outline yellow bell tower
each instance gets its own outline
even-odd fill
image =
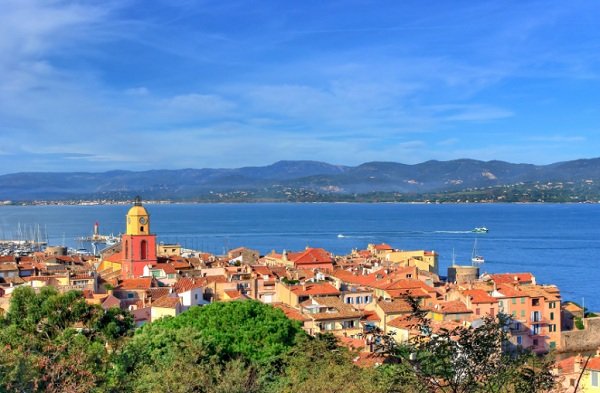
[[[126,230],[127,235],[150,235],[150,217],[146,209],[142,206],[141,199],[138,195],[135,199],[134,204],[129,210],[126,216],[127,221]]]

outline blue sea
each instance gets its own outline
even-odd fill
[[[245,246],[267,253],[273,250],[299,250],[308,246],[325,248],[337,254],[346,254],[354,248],[366,248],[367,244],[385,242],[396,248],[434,250],[440,254],[440,270],[442,274],[452,262],[453,251],[457,264],[469,264],[476,237],[478,253],[486,258],[480,270],[488,272],[532,272],[540,283],[554,283],[560,287],[564,299],[576,301],[593,310],[600,310],[600,205],[586,204],[341,204],[176,204],[146,205],[151,215],[151,229],[163,243],[178,242],[187,247],[219,254],[230,248]],[[94,222],[99,221],[101,233],[116,234],[125,231],[125,216],[129,205],[103,205],[95,206],[0,206],[0,238],[16,238],[19,226],[22,233],[29,233],[34,226],[47,234],[50,244],[79,248],[87,245],[76,242],[77,237],[90,235]],[[490,229],[488,234],[476,234],[469,231],[482,225]]]

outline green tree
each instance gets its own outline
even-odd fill
[[[496,317],[486,316],[478,327],[459,326],[453,329],[433,329],[431,320],[426,317],[427,312],[420,308],[418,300],[408,297],[407,301],[413,307],[412,318],[416,321],[413,328],[421,333],[413,338],[406,344],[389,346],[390,340],[385,337],[380,340],[387,345],[383,350],[411,367],[417,382],[415,386],[426,392],[472,393],[470,392],[519,393],[550,391],[554,384],[549,362],[528,351],[512,347],[508,340],[508,320],[503,314]]]
[[[117,347],[120,340],[131,333],[133,328],[133,320],[129,314],[118,309],[105,311],[100,307],[87,304],[81,293],[76,291],[60,294],[53,288],[43,288],[38,295],[30,286],[15,289],[12,295],[9,309],[5,316],[0,319],[0,345],[3,349],[0,353],[0,390],[11,391],[79,392],[102,391],[102,386],[107,380],[107,371],[111,369],[113,352],[110,348]]]

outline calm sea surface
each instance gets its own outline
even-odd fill
[[[531,271],[541,283],[555,283],[561,288],[563,298],[583,302],[591,309],[600,310],[600,205],[504,204],[459,205],[389,204],[177,204],[172,205],[147,205],[151,218],[151,230],[158,235],[159,241],[180,243],[187,247],[217,253],[239,246],[254,248],[266,253],[274,249],[299,250],[307,246],[322,247],[339,254],[345,254],[354,248],[366,248],[368,243],[386,242],[396,248],[436,250],[440,255],[441,273],[451,264],[453,249],[457,264],[469,264],[476,237],[478,252],[486,258],[481,271],[494,272]],[[125,216],[129,206],[0,206],[0,238],[16,238],[20,225],[22,233],[29,233],[34,225],[47,233],[50,244],[63,244],[78,248],[87,245],[78,243],[74,238],[91,234],[94,222],[98,221],[103,234],[124,232]],[[489,234],[475,234],[468,231],[481,225],[490,229]]]

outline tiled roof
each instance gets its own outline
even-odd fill
[[[302,304],[303,308],[306,308],[311,305],[318,305],[322,307],[326,307],[330,310],[326,312],[322,312],[306,314],[308,317],[314,320],[327,320],[336,319],[359,318],[362,316],[362,312],[356,310],[351,306],[342,302],[339,298],[331,297],[322,297],[324,298],[310,299]],[[336,311],[331,311],[333,309]]]
[[[396,328],[403,329],[407,329],[411,330],[420,325],[420,321],[411,315],[404,315],[395,318],[387,322],[387,325]]]
[[[173,286],[175,292],[177,293],[181,293],[189,291],[194,288],[198,288],[202,287],[202,281],[186,277],[179,279]]]
[[[381,321],[381,318],[377,315],[375,311],[364,311],[363,314],[363,320],[366,321],[373,322],[377,322]]]
[[[226,294],[228,298],[232,300],[237,299],[239,299],[243,297],[242,293],[238,290],[224,290],[225,296]]]
[[[145,307],[143,308],[139,308],[130,312],[132,313],[135,322],[150,321],[151,317],[151,308],[149,307]]]
[[[576,357],[577,356],[570,356],[566,358],[561,360],[556,363],[557,367],[561,370],[561,374],[565,374],[572,373],[574,372],[574,368]]]
[[[1,263],[0,264],[0,271],[14,271],[18,270],[18,267],[16,262],[3,262]]]
[[[157,287],[153,288],[149,288],[147,291],[152,300],[156,300],[165,296],[168,296],[170,293],[170,288],[166,287]]]
[[[307,316],[301,313],[297,310],[283,303],[273,303],[272,306],[279,309],[283,311],[286,316],[290,319],[291,319],[303,322],[311,320]]]
[[[250,267],[252,268],[252,270],[258,274],[263,275],[271,275],[272,273],[268,266],[260,265],[254,265]]]
[[[169,308],[176,308],[180,303],[180,298],[178,297],[165,296],[160,298],[152,303],[152,307]]]
[[[110,308],[115,307],[119,308],[121,305],[121,300],[112,295],[108,295],[104,300],[102,303],[102,307],[105,309],[109,309]]]
[[[478,289],[472,289],[470,290],[466,290],[462,292],[465,296],[467,296],[471,297],[471,302],[474,303],[495,303],[499,300],[491,296],[486,292],[484,290]]]
[[[158,263],[151,269],[158,269],[163,270],[165,274],[176,274],[177,272],[175,268],[172,264],[168,263]]]
[[[321,248],[310,248],[298,253],[288,253],[287,258],[295,264],[298,265],[305,265],[325,263],[332,263],[333,259],[329,252]]]
[[[392,300],[386,300],[378,301],[377,305],[387,314],[394,313],[408,313],[412,312],[412,308],[409,303],[402,299],[394,299]]]
[[[382,244],[377,244],[373,246],[374,249],[378,251],[394,250],[393,249],[393,248],[389,245],[385,243],[380,243]]]
[[[473,313],[463,302],[456,300],[454,301],[450,301],[438,303],[434,308],[433,312],[444,314],[452,314]]]
[[[148,289],[152,287],[152,278],[133,278],[131,279],[126,279],[122,281],[118,287],[118,289],[125,289],[123,290],[132,289]]]
[[[292,286],[290,290],[295,294],[299,296],[318,296],[335,295],[339,295],[340,291],[328,283],[316,283],[314,284],[309,284]]]
[[[597,356],[590,359],[587,365],[587,369],[595,371],[600,371],[600,357]]]
[[[489,275],[492,281],[493,281],[497,284],[518,283],[532,283],[534,280],[534,276],[530,273],[503,273],[501,274],[491,274]]]
[[[567,310],[565,311],[576,312],[582,312],[583,310],[584,309],[580,306],[572,302],[567,302],[567,303],[563,305],[563,309]]]

